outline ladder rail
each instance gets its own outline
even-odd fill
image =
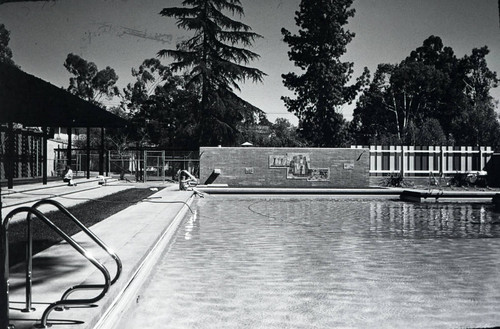
[[[97,295],[95,297],[82,299],[62,299],[51,304],[46,308],[42,315],[40,327],[45,328],[47,325],[47,320],[50,313],[59,306],[82,305],[88,305],[96,302],[102,299],[108,291],[111,285],[111,280],[110,275],[106,267],[101,264],[90,252],[81,246],[72,238],[63,231],[42,213],[38,210],[31,207],[24,206],[14,209],[7,215],[2,223],[2,239],[4,251],[4,278],[6,281],[5,287],[8,303],[9,289],[9,251],[8,232],[10,219],[14,216],[20,213],[27,212],[30,218],[32,214],[47,225],[90,262],[101,272],[104,278],[104,284],[97,285],[103,290]]]
[[[123,266],[121,260],[114,250],[107,245],[94,233],[79,220],[64,206],[60,202],[53,200],[49,199],[45,199],[39,201],[32,205],[32,208],[37,209],[41,206],[46,204],[54,206],[70,219],[88,236],[100,247],[115,261],[116,265],[116,271],[115,275],[111,280],[111,286],[117,281],[121,274]]]
[[[116,265],[116,271],[115,275],[111,280],[111,286],[117,281],[121,274],[122,270],[122,264],[121,260],[117,254],[108,246],[94,233],[79,220],[64,206],[59,202],[54,200],[48,199],[44,199],[35,203],[32,207],[36,209],[43,205],[51,205],[55,207],[59,210],[70,219],[89,237],[111,257],[115,261]],[[76,285],[69,288],[62,294],[61,300],[67,299],[71,294],[79,290],[101,289],[102,287],[98,285],[93,285],[79,284],[81,285]],[[57,306],[56,310],[61,311],[70,307],[66,307],[62,308]],[[32,270],[27,270],[27,275]],[[28,309],[28,306],[25,307]]]

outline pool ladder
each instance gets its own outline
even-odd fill
[[[8,235],[9,221],[17,214],[26,212],[27,216],[26,221],[27,225],[26,258],[26,296],[25,307],[21,312],[29,312],[34,311],[32,304],[32,247],[33,245],[31,223],[33,215],[47,225],[60,236],[70,245],[80,253],[102,273],[104,280],[104,284],[81,284],[68,288],[63,294],[61,299],[50,304],[44,311],[40,323],[37,327],[42,328],[46,328],[49,314],[54,310],[62,311],[62,310],[76,306],[90,306],[103,298],[109,289],[118,279],[122,271],[122,263],[118,255],[91,231],[84,225],[60,203],[54,200],[45,199],[37,202],[32,207],[22,207],[12,210],[5,218],[0,227],[0,234],[2,246],[0,250],[3,261],[3,276],[0,280],[0,329],[5,329],[14,328],[9,323],[9,266]],[[76,225],[114,260],[116,264],[116,271],[115,276],[111,279],[108,269],[90,253],[62,230],[41,212],[37,209],[43,205],[51,205],[55,207],[68,218],[73,221]],[[67,299],[71,294],[79,290],[102,290],[99,294],[92,298],[80,299]],[[6,293],[5,297],[1,297],[2,292]]]

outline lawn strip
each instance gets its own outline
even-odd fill
[[[147,188],[135,188],[122,191],[97,199],[87,201],[69,208],[68,209],[73,215],[87,227],[91,226],[132,205],[148,197],[157,192]],[[26,221],[21,221],[10,224],[9,231],[9,262],[10,266],[25,261],[26,229]],[[33,254],[40,252],[64,240],[48,226],[40,220],[36,219],[32,221],[33,243]],[[79,232],[80,228],[59,211],[46,212],[46,216],[67,234],[71,236]]]

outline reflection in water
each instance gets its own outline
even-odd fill
[[[197,231],[199,231],[199,230],[198,214],[196,210],[185,222],[184,230],[185,232],[184,237],[186,240],[190,240]]]
[[[463,328],[494,327],[500,325],[500,238],[499,215],[486,205],[446,204],[417,204],[383,200],[337,200],[329,198],[278,198],[255,199],[232,197],[200,199],[196,216],[187,217],[141,294],[141,303],[131,306],[135,312],[128,312],[119,328],[150,327],[175,328]]]
[[[433,203],[422,204],[401,202],[387,203],[372,201],[370,205],[370,232],[379,235],[391,235],[395,237],[416,238],[437,238],[441,237],[458,238],[477,238],[498,237],[500,233],[500,214],[493,211],[493,206],[482,204],[465,204],[449,203],[445,204]]]

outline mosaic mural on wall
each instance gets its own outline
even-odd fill
[[[288,167],[288,160],[287,155],[270,155],[269,158],[269,168],[284,168]]]
[[[292,153],[287,155],[288,162],[287,171],[287,179],[309,179],[311,171],[310,166],[310,159],[309,154],[300,154]]]
[[[305,153],[288,153],[285,155],[269,155],[269,168],[286,168],[286,179],[300,179],[310,181],[330,181],[330,168],[312,168],[309,154]]]
[[[329,181],[330,179],[330,168],[313,168],[311,174],[309,179],[308,177],[308,181]]]

